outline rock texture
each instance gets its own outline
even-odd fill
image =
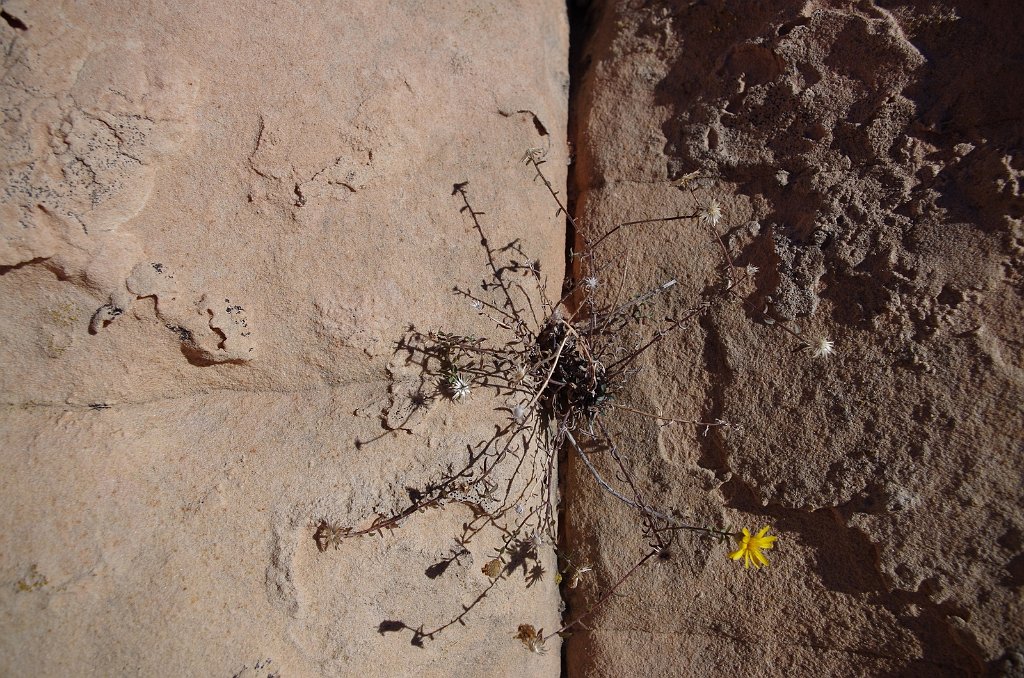
[[[745,570],[725,557],[730,547],[680,536],[666,561],[646,566],[568,642],[570,675],[1019,675],[1024,668],[1024,516],[1022,510],[1024,202],[1022,198],[1022,12],[1014,2],[798,2],[687,2],[601,3],[592,10],[575,119],[577,214],[591,237],[622,221],[693,213],[717,197],[725,213],[717,228],[734,264],[732,289],[723,291],[724,255],[711,229],[693,219],[628,227],[601,245],[599,275],[610,299],[621,279],[628,294],[676,278],[680,283],[650,310],[651,325],[690,306],[709,304],[699,320],[670,335],[649,357],[622,404],[668,416],[728,421],[733,428],[664,427],[643,416],[615,416],[610,422],[651,503],[671,507],[696,524],[773,527],[779,538],[766,571]],[[570,471],[569,546],[598,573],[571,598],[577,614],[633,564],[646,549],[634,512],[597,488],[576,462]],[[800,343],[817,344],[834,340],[835,355],[816,357]]]
[[[482,394],[460,407],[427,383],[427,402],[414,401],[421,374],[395,348],[410,327],[492,335],[495,328],[450,292],[454,285],[477,285],[487,261],[452,186],[465,180],[496,245],[519,239],[558,288],[562,278],[564,226],[521,158],[529,147],[547,149],[551,179],[563,184],[566,169],[567,31],[564,8],[550,2],[345,2],[133,2],[3,2],[0,34],[3,47],[0,257],[0,498],[0,673],[7,675],[440,675],[553,675],[560,669],[557,646],[545,656],[529,654],[514,637],[518,623],[557,627],[558,601],[552,577],[527,590],[513,572],[466,618],[420,648],[411,644],[413,627],[433,628],[454,619],[489,583],[480,566],[491,558],[498,535],[484,533],[465,546],[456,542],[471,510],[459,502],[413,518],[397,533],[351,540],[321,553],[313,535],[319,520],[359,526],[408,504],[407,488],[419,487],[492,435],[495,403]]]
[[[556,186],[565,183],[568,74],[566,9],[556,2],[215,2],[189,2],[2,2],[0,206],[0,672],[6,675],[544,676],[560,671],[558,640],[533,655],[514,637],[519,624],[559,626],[555,580],[508,567],[493,588],[484,571],[503,535],[489,529],[466,541],[474,497],[411,516],[397,532],[332,542],[323,526],[363,526],[406,507],[415,493],[489,443],[509,404],[479,388],[460,405],[411,359],[406,340],[413,329],[495,337],[495,325],[450,291],[487,280],[487,258],[454,184],[463,182],[502,257],[536,256],[551,291],[563,280],[564,224],[522,156],[539,147]],[[1024,202],[1021,198],[1024,13],[1012,2],[786,0],[747,2],[596,3],[590,12],[574,115],[580,243],[623,221],[699,213],[715,198],[724,206],[720,224],[683,219],[626,226],[578,265],[605,302],[677,281],[642,308],[640,342],[666,318],[698,306],[703,312],[652,349],[617,406],[729,427],[672,425],[619,408],[603,417],[649,501],[696,525],[772,527],[779,538],[768,570],[745,570],[725,556],[732,547],[685,535],[633,577],[567,643],[570,675],[1019,675],[1024,672],[1024,518],[1022,514]],[[570,460],[565,554],[594,571],[566,581],[572,616],[584,611],[645,553],[636,513],[596,486],[587,470]],[[599,447],[591,451],[608,479],[617,476]],[[553,552],[540,556],[548,576],[557,568]]]

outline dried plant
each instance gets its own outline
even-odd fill
[[[461,404],[479,389],[507,402],[508,421],[497,424],[494,436],[470,449],[464,466],[446,469],[441,478],[412,493],[410,506],[392,515],[375,517],[365,526],[338,527],[321,520],[313,536],[320,551],[339,546],[344,539],[391,530],[417,512],[457,502],[470,506],[475,517],[465,524],[459,543],[464,546],[485,528],[501,534],[501,546],[481,570],[491,582],[459,615],[431,629],[390,620],[381,623],[379,633],[412,630],[412,642],[419,646],[465,618],[497,586],[521,569],[527,587],[545,575],[538,556],[542,547],[558,548],[558,453],[575,454],[599,487],[636,512],[638,528],[650,547],[588,610],[546,635],[529,624],[520,625],[515,635],[530,651],[542,653],[549,638],[567,632],[609,599],[629,577],[657,556],[664,557],[681,531],[723,542],[744,537],[728,527],[693,525],[680,521],[673,512],[653,505],[643,494],[624,452],[603,419],[621,411],[656,419],[661,425],[689,425],[705,436],[711,428],[730,429],[731,423],[656,415],[620,403],[641,356],[709,308],[706,302],[659,320],[652,317],[657,298],[673,293],[677,280],[668,279],[623,301],[618,296],[597,294],[606,276],[601,263],[600,246],[622,229],[650,223],[688,220],[710,230],[723,256],[723,294],[736,295],[737,285],[757,272],[753,267],[738,268],[716,228],[724,217],[722,206],[713,199],[701,200],[691,174],[678,185],[693,196],[694,213],[626,222],[594,235],[579,228],[543,171],[543,152],[530,149],[523,158],[557,205],[557,216],[566,216],[586,246],[573,256],[575,279],[558,299],[550,299],[539,265],[515,242],[496,248],[489,242],[480,212],[473,207],[467,182],[454,184],[452,194],[476,231],[486,255],[488,275],[478,288],[454,288],[472,310],[492,321],[498,340],[434,330],[424,333],[412,328],[398,345],[409,364],[419,365],[427,390],[420,402],[442,397]],[[758,566],[768,563],[760,550],[771,548],[774,537],[746,534],[733,557]],[[567,566],[558,573],[559,581],[574,590],[593,568],[558,553]],[[614,467],[614,478],[605,478],[591,458],[592,454],[604,454]],[[832,341],[819,340],[814,354],[827,357],[833,350]]]

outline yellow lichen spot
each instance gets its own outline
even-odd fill
[[[49,583],[46,577],[40,573],[36,564],[32,564],[26,576],[16,582],[15,586],[17,591],[22,592],[31,592],[40,590]]]
[[[49,314],[51,319],[54,323],[63,327],[69,327],[78,322],[78,317],[73,306],[69,303],[64,303],[57,307],[49,309]]]

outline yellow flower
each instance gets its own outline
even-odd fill
[[[742,529],[743,536],[739,548],[728,556],[734,560],[744,559],[744,567],[748,568],[752,563],[756,568],[769,565],[768,561],[761,551],[773,548],[773,544],[777,538],[776,536],[765,536],[771,527],[766,526],[753,537],[747,528]]]

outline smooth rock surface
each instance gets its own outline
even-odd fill
[[[564,223],[522,159],[529,147],[546,148],[550,179],[565,184],[568,79],[565,7],[537,0],[437,4],[433,2],[7,2],[3,2],[2,217],[0,224],[0,674],[37,676],[188,675],[231,676],[554,675],[560,670],[557,640],[545,656],[530,654],[514,636],[519,623],[557,628],[558,600],[553,576],[528,589],[513,571],[465,619],[418,648],[411,629],[437,627],[455,618],[489,583],[482,571],[500,535],[485,532],[464,547],[456,541],[472,512],[460,502],[414,516],[397,532],[349,540],[322,553],[312,536],[320,519],[357,527],[409,505],[408,489],[428,483],[493,433],[497,404],[482,393],[463,406],[442,395],[396,347],[410,328],[492,336],[496,329],[451,290],[480,284],[488,260],[452,186],[464,180],[496,246],[519,239],[558,291],[563,275]]]

